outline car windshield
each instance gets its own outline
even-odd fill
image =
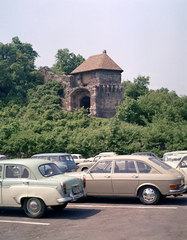
[[[149,160],[153,162],[164,169],[167,170],[171,168],[171,166],[170,166],[167,164],[166,164],[163,162],[153,157],[149,158]]]
[[[96,156],[93,160],[93,162],[97,162],[101,157],[102,156]]]
[[[164,155],[164,161],[179,161],[182,157],[184,154],[185,156],[184,152],[183,154],[168,154]]]
[[[56,165],[57,164],[51,163],[47,163],[49,164],[44,164],[40,166],[39,165],[39,170],[41,174],[45,177],[50,177],[56,175],[63,174],[60,170]]]

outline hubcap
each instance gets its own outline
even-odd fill
[[[28,208],[29,211],[33,213],[35,213],[39,211],[40,209],[40,203],[41,202],[37,201],[37,199],[32,199],[34,200],[30,200],[28,204],[29,207]]]
[[[154,190],[151,188],[146,188],[143,192],[143,194],[142,194],[145,201],[148,202],[153,202],[155,200],[156,196]]]

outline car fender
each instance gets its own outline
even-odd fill
[[[138,196],[140,188],[146,186],[150,186],[155,187],[162,195],[160,188],[156,185],[152,183],[146,183],[139,185],[137,189],[136,190],[136,195]]]
[[[47,206],[53,205],[57,205],[58,204],[56,199],[62,198],[62,196],[55,186],[34,186],[28,187],[27,191],[20,191],[20,186],[14,186],[15,187],[11,187],[11,193],[13,198],[18,205],[21,205],[21,200],[24,198],[30,198],[32,197],[42,199],[46,205]],[[18,192],[18,187],[19,187],[19,191]],[[53,196],[53,198],[49,197],[52,196]]]
[[[34,185],[36,186],[29,186],[28,192],[28,196],[26,197],[34,197],[42,199],[46,205],[47,206],[58,204],[57,203],[56,199],[63,197],[62,196],[59,191],[58,191],[56,186],[44,186],[40,185],[38,186]],[[52,198],[49,196],[53,196]]]

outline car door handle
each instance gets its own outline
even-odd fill
[[[29,181],[23,181],[23,184],[28,185],[29,183]]]
[[[103,177],[107,178],[110,178],[110,175],[106,175]]]
[[[132,178],[138,178],[138,175],[132,175]]]

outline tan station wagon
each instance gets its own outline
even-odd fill
[[[86,188],[87,196],[105,196],[128,197],[139,197],[140,201],[144,204],[156,204],[159,200],[171,195],[177,196],[181,194],[186,191],[187,187],[184,181],[184,175],[177,170],[159,160],[153,157],[132,155],[119,155],[112,157],[106,157],[100,160],[93,165],[88,171],[83,174],[86,179]]]
[[[37,218],[43,216],[48,206],[55,210],[61,210],[65,208],[68,203],[76,200],[84,196],[84,179],[83,181],[77,177],[67,176],[60,171],[56,164],[48,160],[40,159],[32,158],[34,159],[18,159],[4,160],[0,161],[0,207],[22,207],[27,215],[30,217]]]

